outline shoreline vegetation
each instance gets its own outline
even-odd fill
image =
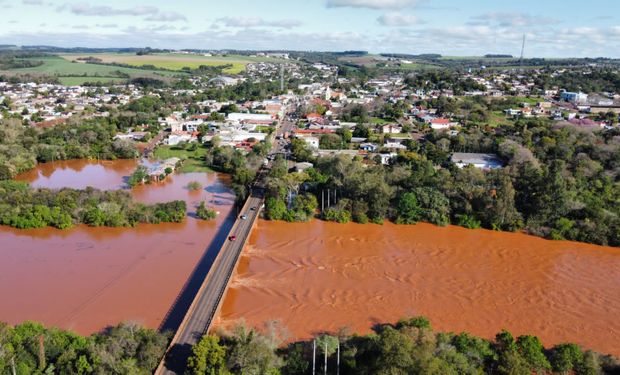
[[[92,188],[87,188],[82,190],[66,188],[57,190],[41,188],[32,188],[27,183],[14,181],[0,181],[0,224],[22,229],[42,228],[48,226],[60,229],[68,229],[79,224],[83,224],[93,227],[133,227],[140,223],[158,224],[167,222],[179,223],[185,221],[186,211],[186,202],[180,200],[150,205],[135,202],[128,191],[103,191]]]
[[[579,375],[612,374],[620,372],[620,359],[611,355],[600,354],[571,343],[562,343],[546,349],[536,336],[524,335],[515,338],[510,332],[503,330],[490,340],[463,333],[435,332],[427,318],[416,317],[401,320],[395,324],[377,324],[370,335],[357,335],[344,328],[334,333],[319,333],[311,340],[290,342],[288,330],[278,321],[266,322],[262,329],[248,328],[242,322],[228,331],[219,330],[216,335],[205,335],[192,349],[187,364],[187,374],[265,374],[300,375],[312,373],[313,340],[316,340],[316,364],[318,372],[323,373],[326,357],[328,373],[336,373],[338,356],[340,356],[340,374],[533,374],[574,374]],[[61,373],[82,374],[148,374],[153,372],[165,352],[172,335],[168,332],[161,333],[134,323],[122,323],[88,336],[82,336],[67,330],[46,327],[39,323],[27,321],[14,326],[0,322],[0,373],[33,374]]]
[[[476,129],[453,138],[446,134],[431,134],[425,142],[410,140],[406,142],[407,151],[400,151],[389,164],[345,156],[315,157],[303,140],[292,140],[292,157],[298,162],[310,162],[313,166],[299,172],[291,172],[287,160],[277,157],[269,174],[266,198],[266,217],[271,220],[306,221],[315,216],[303,214],[304,202],[309,204],[307,211],[313,213],[323,206],[320,219],[337,222],[380,223],[387,219],[399,224],[426,222],[442,226],[453,224],[472,229],[481,228],[508,232],[524,231],[528,234],[555,240],[567,240],[616,247],[620,246],[620,192],[618,183],[617,150],[618,130],[585,133],[565,127],[552,127],[546,120],[526,119],[497,130],[502,137],[490,136]],[[498,154],[506,164],[503,168],[486,171],[470,166],[459,168],[449,159],[454,149]]]

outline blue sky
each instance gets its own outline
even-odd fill
[[[465,56],[492,53],[520,54],[522,35],[527,36],[526,57],[620,57],[620,0],[521,0],[517,1],[497,0],[225,0],[175,1],[93,0],[89,1],[43,0],[0,0],[0,44],[32,45],[41,44],[68,47],[139,47],[225,49],[351,50],[366,50],[371,52],[430,53]]]

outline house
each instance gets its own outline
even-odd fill
[[[179,132],[171,134],[170,134],[168,138],[165,140],[165,144],[172,146],[178,145],[179,143],[186,142],[193,142],[197,141],[197,136],[192,133],[184,132]]]
[[[387,125],[383,125],[381,129],[383,134],[395,134],[400,133],[402,132],[402,128],[400,125],[390,124],[385,124]]]
[[[174,171],[181,159],[174,157],[165,160],[161,162],[148,167],[148,176],[151,181],[160,181],[168,175],[167,170],[171,170]]]
[[[504,112],[506,116],[515,118],[516,117],[520,116],[522,113],[522,111],[517,109],[505,109]]]
[[[370,143],[361,143],[359,149],[368,152],[375,152],[378,150],[378,146],[374,144]]]
[[[383,154],[379,154],[379,155],[381,159],[381,163],[384,165],[389,165],[390,161],[397,156],[397,154],[392,152],[393,153]]]
[[[450,128],[451,124],[449,119],[443,118],[432,118],[429,123],[432,129],[437,130],[442,130]]]
[[[562,92],[560,95],[561,99],[568,102],[577,103],[586,103],[588,99],[588,95],[584,93],[578,92],[579,93],[573,92]]]
[[[227,117],[228,121],[240,123],[241,122],[249,122],[256,121],[273,122],[276,117],[269,114],[263,114],[241,113],[230,113]]]
[[[317,113],[311,113],[307,115],[306,114],[306,119],[311,122],[319,122],[323,120],[323,116]]]
[[[477,168],[482,169],[497,169],[503,167],[503,163],[501,159],[495,154],[474,153],[454,153],[451,158],[451,161],[456,164],[459,168],[463,168],[469,165],[472,165]]]
[[[210,79],[208,83],[218,87],[232,86],[237,84],[238,83],[238,79],[233,78],[224,76],[220,76]]]
[[[115,134],[114,140],[118,139],[125,140],[132,140],[136,141],[143,140],[149,132],[130,132],[128,133],[120,133],[116,135]]]
[[[294,165],[294,170],[299,173],[303,172],[311,168],[313,168],[313,164],[308,162],[299,162]]]
[[[297,136],[298,139],[301,139],[305,141],[307,145],[313,148],[318,149],[319,147],[319,138],[311,136]]]

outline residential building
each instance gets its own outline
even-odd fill
[[[472,165],[477,168],[484,169],[497,169],[503,167],[503,163],[501,159],[495,154],[476,153],[454,153],[451,158],[451,161],[456,164],[459,168],[463,168],[469,165]]]

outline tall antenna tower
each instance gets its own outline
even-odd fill
[[[524,57],[524,53],[526,41],[526,36],[524,33],[523,37],[521,53],[520,58],[520,64],[522,67]]]

